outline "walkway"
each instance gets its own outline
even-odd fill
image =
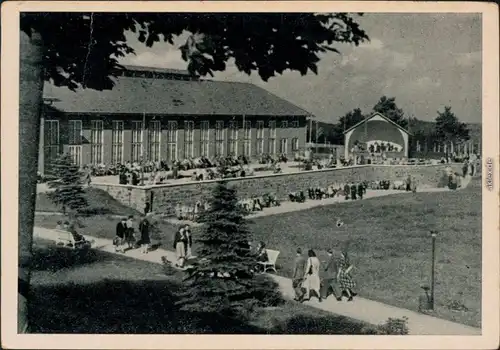
[[[306,305],[336,314],[341,315],[362,321],[373,324],[379,324],[384,323],[389,317],[396,318],[407,317],[410,335],[480,335],[482,330],[459,324],[422,314],[412,311],[391,306],[381,303],[357,297],[353,303],[342,302],[338,302],[331,297],[321,303],[316,300],[305,302]],[[174,262],[176,259],[174,252],[161,249],[158,249],[145,255],[141,254],[139,250],[128,251],[125,256],[154,263],[161,263],[161,259],[164,255],[169,261]],[[117,255],[112,244],[112,240],[86,236],[88,240],[93,241],[93,248]],[[280,286],[283,296],[292,300],[293,296],[292,282],[290,279],[274,275],[269,275],[273,277]],[[53,240],[57,237],[57,233],[53,230],[37,227],[34,228],[34,236],[49,240]]]
[[[246,217],[248,219],[291,212],[299,211],[317,207],[330,205],[338,203],[351,203],[354,201],[344,199],[341,195],[340,197],[336,197],[319,200],[311,200],[309,199],[302,203],[287,201],[283,201],[280,206],[268,208],[265,208],[261,211],[253,212]],[[391,195],[404,194],[408,194],[408,192],[401,190],[396,190],[392,189],[386,190],[374,190],[368,189],[362,200]],[[192,226],[199,226],[201,223],[185,220],[179,220],[174,217],[168,217],[162,219],[174,225],[189,224]],[[438,192],[443,192],[452,191],[447,188],[438,188],[425,187],[418,189],[417,193]],[[457,190],[464,189],[470,181],[470,177],[466,183],[462,183],[462,187]]]

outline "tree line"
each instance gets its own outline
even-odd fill
[[[421,144],[425,144],[429,145],[435,143],[443,144],[452,142],[458,144],[466,141],[470,139],[470,131],[468,125],[460,121],[449,106],[445,106],[442,111],[437,111],[437,115],[434,122],[428,122],[420,120],[413,116],[405,113],[402,108],[397,106],[395,97],[382,96],[374,106],[368,113],[364,113],[360,108],[356,108],[339,117],[338,122],[333,124],[321,122],[311,124],[313,129],[308,132],[313,143],[328,143],[340,145],[344,145],[344,132],[350,128],[373,114],[377,112],[382,114],[411,133],[411,143],[414,144],[418,141]]]

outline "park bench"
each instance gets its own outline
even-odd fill
[[[81,240],[76,241],[72,233],[68,231],[62,230],[55,230],[57,233],[57,237],[55,241],[56,245],[62,245],[66,247],[69,247],[73,249],[79,249],[85,247],[86,243],[87,243],[83,235]]]
[[[268,261],[264,262],[259,262],[263,269],[262,272],[263,273],[267,272],[268,270],[272,270],[277,273],[275,264],[280,253],[280,251],[268,249],[266,249],[267,257],[268,257]]]

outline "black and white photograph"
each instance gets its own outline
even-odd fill
[[[21,343],[23,348],[115,347],[108,337],[99,345],[98,335],[138,336],[115,343],[117,348],[201,348],[210,346],[195,337],[187,343],[151,340],[153,335],[226,335],[253,336],[244,342],[225,340],[218,348],[267,347],[285,335],[302,336],[280,348],[359,347],[338,335],[373,336],[386,342],[398,336],[398,348],[411,348],[413,336],[450,336],[448,346],[470,348],[498,343],[498,152],[498,8],[485,3],[444,4],[414,3],[386,5],[312,2],[311,7],[282,4],[223,2],[157,2],[70,3],[28,2],[5,8],[2,15],[2,224],[2,334],[7,349]],[[377,348],[377,342],[364,337],[364,347]],[[28,345],[28,335],[45,340]],[[420,348],[444,346],[431,340]],[[329,336],[318,342],[306,336]]]

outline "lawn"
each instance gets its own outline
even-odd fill
[[[313,249],[319,253],[321,261],[326,259],[325,250],[330,247],[337,251],[348,241],[352,261],[356,267],[352,274],[358,282],[359,294],[363,297],[414,310],[418,310],[418,298],[422,293],[420,286],[430,283],[431,261],[431,246],[430,229],[439,231],[436,243],[436,316],[473,326],[480,327],[481,312],[481,185],[479,180],[474,180],[469,187],[461,191],[452,192],[405,194],[370,199],[352,203],[319,207],[308,210],[254,219],[251,225],[255,240],[264,240],[269,248],[280,250],[279,262],[281,266],[279,274],[290,276],[296,248]],[[338,229],[335,224],[337,218],[341,218],[346,224]]]
[[[436,269],[435,316],[480,328],[481,314],[481,187],[480,180],[473,180],[466,189],[455,192],[401,194],[315,208],[302,211],[252,219],[250,223],[254,241],[265,241],[268,248],[280,250],[278,274],[290,277],[296,248],[315,249],[322,261],[326,259],[326,249],[330,247],[338,252],[345,242],[349,243],[351,259],[355,266],[353,274],[358,283],[360,296],[389,304],[414,310],[418,310],[418,297],[423,293],[421,286],[430,284],[431,258],[431,245],[430,230],[438,230],[436,254],[437,258]],[[113,238],[117,220],[106,216],[82,218],[82,233],[100,237]],[[157,222],[159,232],[152,237],[160,241],[164,249],[171,249],[176,226],[163,222]],[[36,217],[35,225],[54,228],[57,217]],[[338,217],[346,223],[338,229],[335,224]],[[197,230],[193,228],[194,237]]]
[[[139,213],[135,210],[120,203],[103,190],[90,187],[91,188],[85,188],[85,193],[84,197],[87,201],[88,207],[86,210],[89,214],[93,214],[138,215]],[[36,201],[36,211],[45,212],[61,212],[62,208],[52,202],[47,193],[38,193]]]
[[[34,264],[32,274],[32,293],[30,322],[34,333],[165,334],[195,333],[278,334],[372,334],[374,327],[340,316],[334,315],[296,303],[286,302],[281,306],[270,309],[260,309],[250,315],[250,320],[246,322],[240,320],[228,319],[217,315],[195,314],[182,312],[176,307],[177,294],[182,291],[182,272],[172,269],[166,272],[160,264],[156,264],[98,251],[94,251],[78,258],[67,249],[54,247],[53,242],[36,239],[34,246]]]

